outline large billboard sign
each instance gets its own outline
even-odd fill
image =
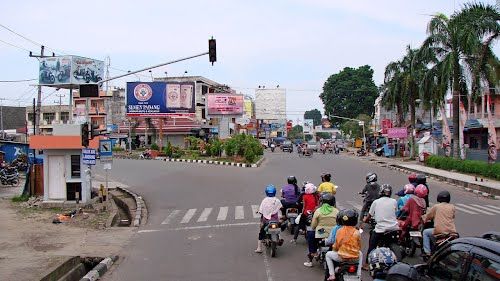
[[[279,120],[286,119],[286,90],[281,88],[275,89],[255,89],[255,115],[257,119],[270,120]]]
[[[194,83],[156,82],[127,82],[127,116],[134,117],[159,117],[171,115],[195,113],[195,100]]]
[[[102,80],[104,75],[104,62],[102,61],[76,56],[56,56],[54,57],[45,57],[40,59],[39,72],[39,84],[46,85],[62,86],[86,84],[87,83],[96,83]]]
[[[243,95],[225,94],[207,94],[207,99],[208,115],[243,115]]]
[[[303,133],[305,134],[309,134],[313,133],[314,125],[314,120],[312,119],[304,119],[303,129]]]
[[[391,138],[407,138],[408,136],[408,131],[406,127],[397,127],[393,128],[388,128],[388,137]]]

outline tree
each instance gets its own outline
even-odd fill
[[[312,119],[313,121],[314,126],[322,125],[321,124],[322,116],[321,112],[317,109],[313,109],[313,110],[306,111],[304,114],[304,119]]]
[[[340,128],[343,133],[343,135],[350,135],[351,138],[363,138],[363,129],[364,128],[359,125],[359,121],[344,121],[340,127]],[[362,120],[364,123],[365,134],[367,135],[371,134],[371,131],[370,126],[372,118],[369,116],[365,114],[360,114],[356,118],[352,118],[355,119]]]
[[[372,116],[374,112],[374,102],[378,94],[378,90],[373,80],[373,70],[370,66],[366,65],[358,68],[353,68],[347,67],[338,73],[330,76],[324,84],[323,91],[320,95],[325,109],[325,115],[335,115],[344,117],[353,118],[362,113]],[[341,122],[336,118],[332,125],[339,125]]]
[[[292,140],[297,139],[302,139],[303,137],[303,127],[300,125],[296,125],[292,127],[292,128],[288,133],[288,138]]]

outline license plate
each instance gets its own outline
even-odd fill
[[[344,275],[343,278],[345,281],[359,281],[361,280],[359,276],[355,275]]]
[[[422,237],[422,236],[421,232],[417,231],[410,231],[409,233],[411,237]]]
[[[279,233],[281,230],[278,228],[273,228],[275,229],[271,228],[268,228],[268,233]]]

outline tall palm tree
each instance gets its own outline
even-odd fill
[[[382,101],[385,107],[389,110],[396,109],[397,122],[396,126],[404,126],[404,117],[407,111],[407,103],[406,96],[403,91],[402,67],[400,61],[390,63],[386,66],[385,71],[384,84],[382,85],[383,97]]]

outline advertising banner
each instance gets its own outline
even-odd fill
[[[208,115],[243,115],[243,95],[223,94],[207,94],[207,99]]]
[[[195,112],[195,103],[194,83],[189,83],[145,82],[127,82],[127,116],[136,117],[159,117],[171,115],[188,114]]]
[[[304,119],[303,133],[305,134],[309,134],[313,132],[314,124],[314,120],[312,119]]]
[[[39,73],[39,84],[50,85],[76,85],[90,83],[96,83],[102,80],[104,75],[104,62],[102,61],[76,56],[59,56],[55,57],[50,57],[40,58]]]
[[[408,136],[408,131],[406,127],[398,127],[394,128],[388,128],[388,137],[391,138],[407,138]]]

